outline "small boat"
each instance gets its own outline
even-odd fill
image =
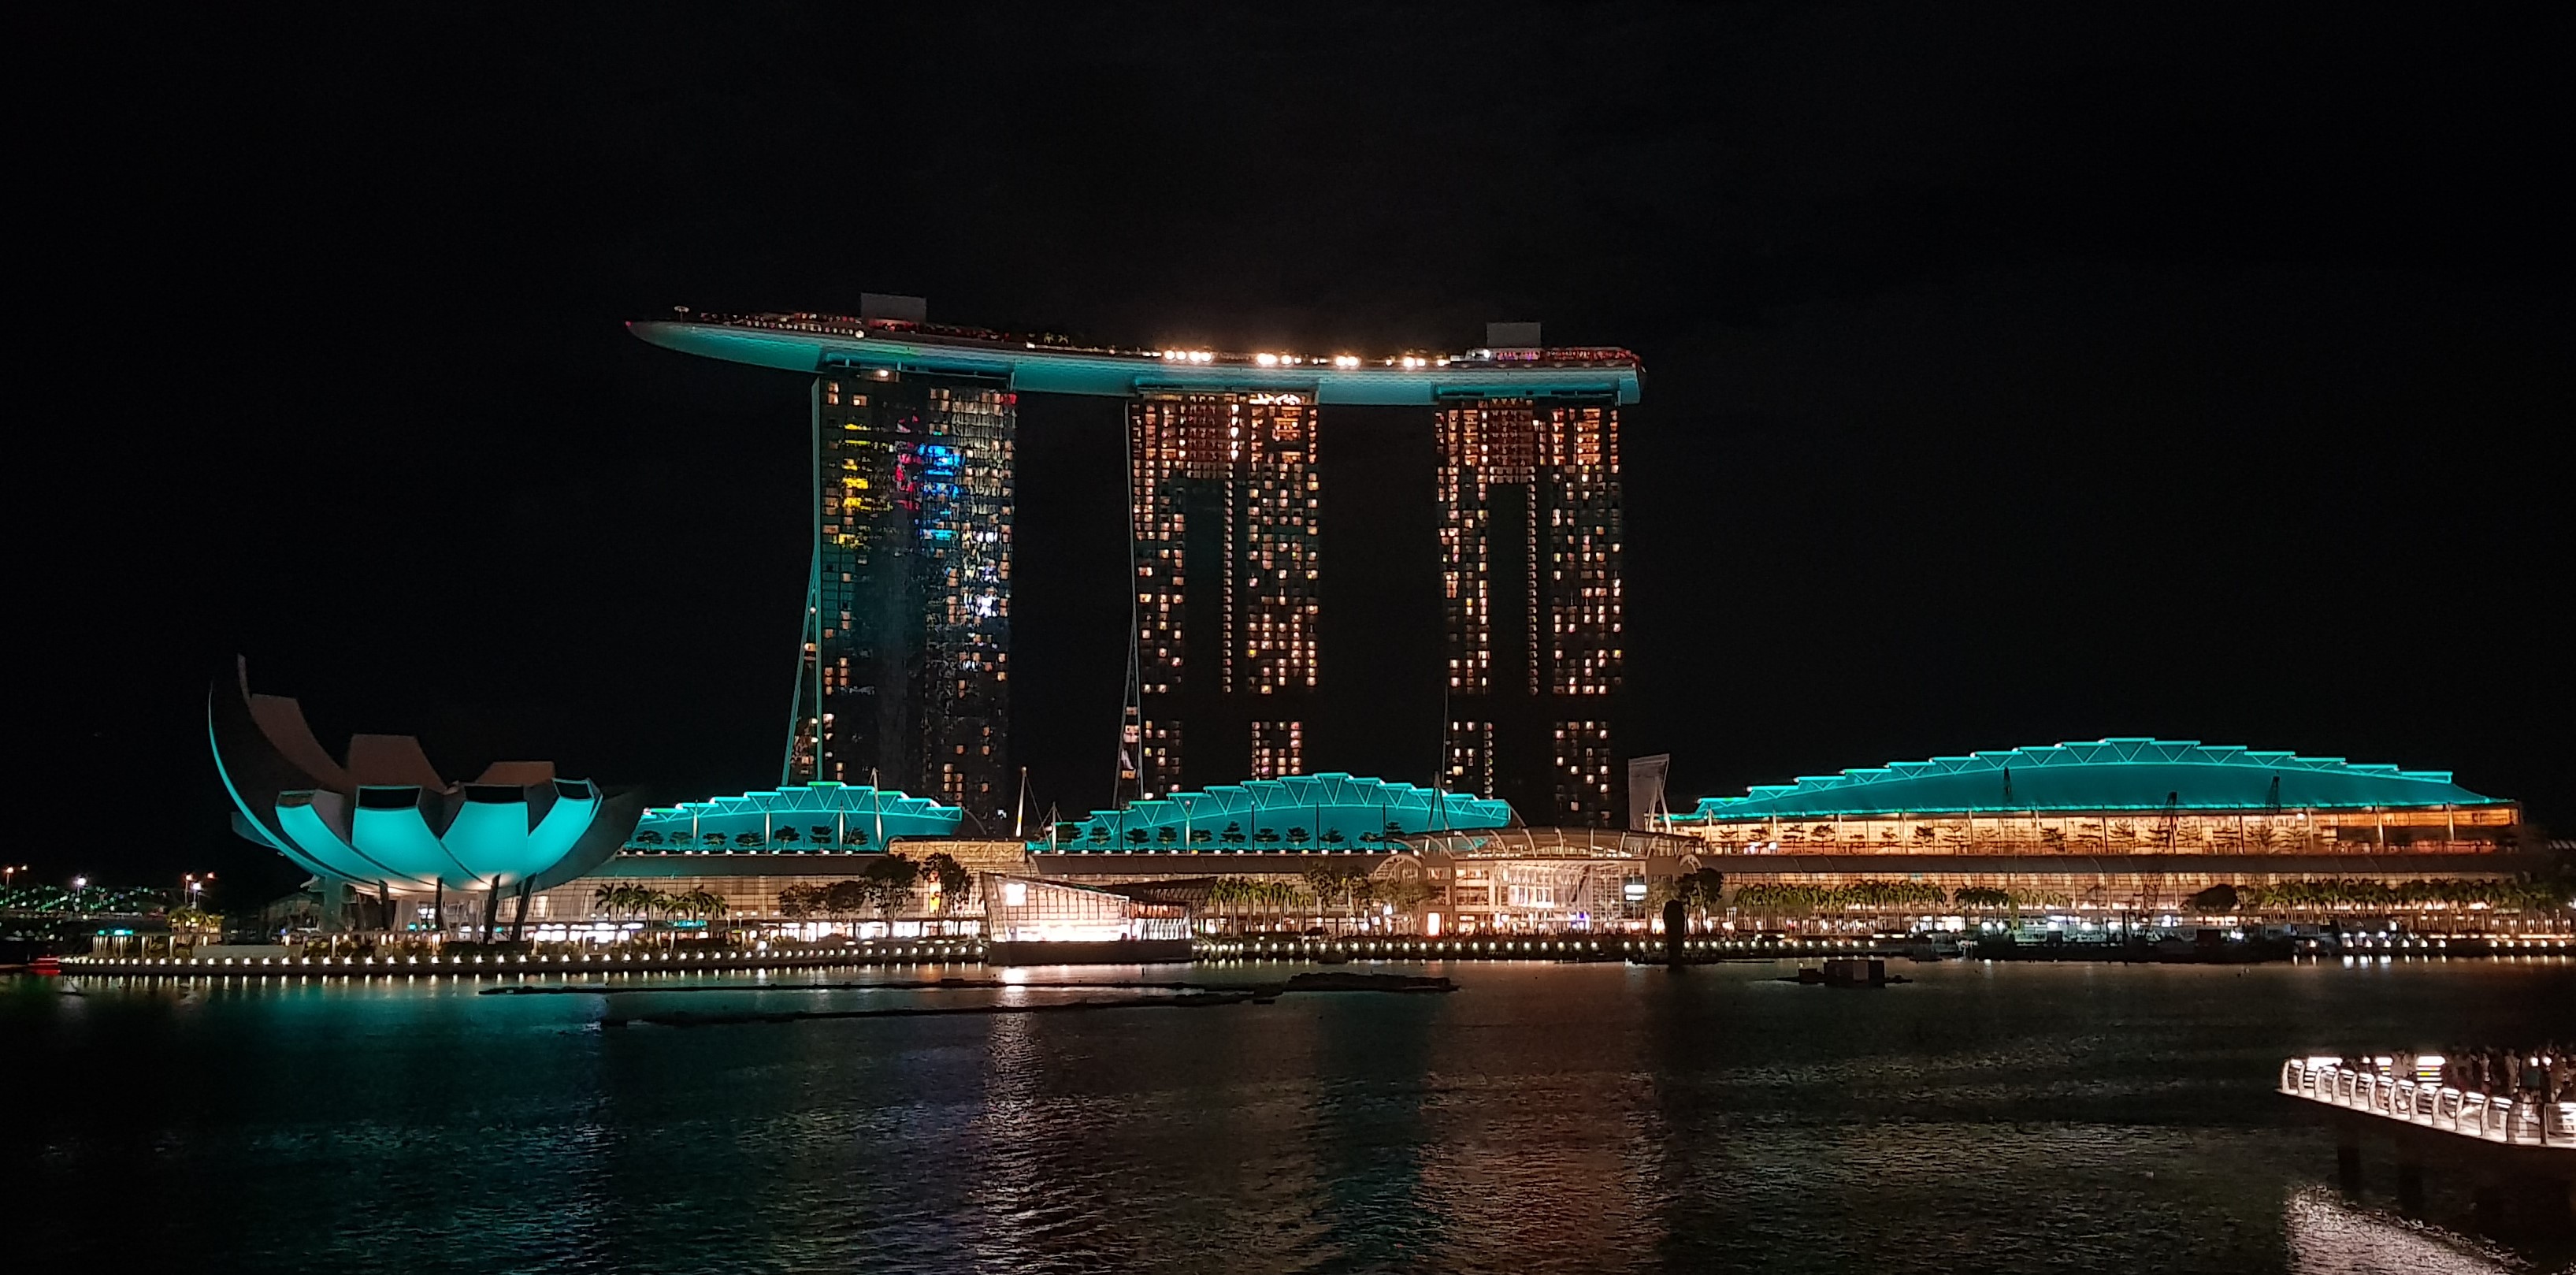
[[[1835,987],[1880,987],[1912,981],[1901,975],[1890,975],[1886,973],[1884,960],[1879,958],[1829,958],[1820,966],[1803,966],[1798,969],[1794,978],[1781,980],[1807,985],[1821,985]]]

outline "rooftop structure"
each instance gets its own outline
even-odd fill
[[[1743,798],[1704,798],[1694,813],[1675,822],[1750,817],[1956,812],[1998,813],[2037,810],[2122,810],[2355,809],[2511,805],[2457,786],[2449,771],[2406,771],[2390,765],[2152,738],[2112,738],[1900,762],[1751,788]]]
[[[1135,802],[1120,810],[1096,811],[1052,848],[1068,851],[1203,851],[1224,852],[1298,850],[1334,851],[1377,847],[1406,834],[1462,829],[1506,827],[1513,819],[1507,803],[1340,773],[1325,773],[1218,786]],[[1050,847],[1032,842],[1032,851]]]
[[[814,314],[683,314],[678,319],[630,323],[632,333],[651,343],[698,356],[809,374],[845,372],[860,376],[938,374],[1002,378],[1017,391],[1124,397],[1170,392],[1299,393],[1322,405],[1435,405],[1445,396],[1550,397],[1607,394],[1623,405],[1639,400],[1641,367],[1634,353],[1613,347],[1482,348],[1453,353],[1249,352],[1077,345],[1059,336],[1015,334],[899,319],[866,319]]]
[[[957,830],[961,809],[895,791],[825,782],[651,809],[644,813],[627,845],[643,849],[730,848],[883,848],[897,838],[949,837]]]
[[[1713,842],[1800,843],[1850,849],[1932,852],[2009,852],[2017,842],[2041,851],[2121,852],[2332,853],[2339,847],[2462,853],[2512,847],[2519,824],[2516,803],[2466,790],[2446,771],[2416,771],[2291,753],[2147,738],[2114,738],[1901,762],[1752,788],[1744,797],[1704,798],[1693,812],[1670,817],[1669,827]]]

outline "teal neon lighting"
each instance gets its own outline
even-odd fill
[[[812,846],[881,846],[898,838],[952,836],[961,818],[961,809],[896,791],[826,781],[650,809],[641,819],[628,845],[642,850],[723,849],[764,847],[775,850]]]
[[[2130,737],[1931,758],[1753,787],[1743,797],[1703,798],[1693,812],[1673,818],[1678,825],[1758,819],[1875,815],[2001,814],[2039,811],[2210,810],[2426,808],[2510,805],[2456,785],[2448,771],[2404,771],[2396,767],[2229,746]]]
[[[574,793],[560,793],[550,808],[532,822],[530,809],[519,789],[504,790],[509,800],[478,800],[470,797],[457,811],[444,834],[434,839],[454,863],[475,879],[512,884],[528,862],[552,863],[567,854],[598,808],[598,797],[586,784]],[[380,812],[360,811],[361,818]]]
[[[1266,366],[1234,355],[1207,362],[1162,359],[1145,352],[1072,351],[1030,343],[1018,349],[993,341],[944,341],[932,334],[859,330],[855,325],[803,328],[692,321],[649,321],[628,324],[634,335],[650,343],[691,355],[808,374],[835,370],[863,376],[873,371],[990,377],[1014,390],[1119,397],[1155,392],[1299,393],[1321,404],[1430,406],[1453,395],[1535,397],[1608,395],[1623,405],[1639,401],[1642,374],[1630,355],[1577,366],[1458,357],[1368,361],[1348,368],[1328,361]]]
[[[1334,772],[1218,786],[1135,802],[1123,810],[1100,810],[1053,842],[1031,841],[1030,849],[1071,851],[1348,852],[1386,849],[1389,836],[1436,831],[1489,829],[1508,826],[1514,815],[1506,802]]]
[[[432,879],[390,866],[359,852],[347,839],[348,813],[338,794],[326,791],[300,794],[284,794],[276,804],[274,818],[284,835],[282,842],[295,848],[289,856],[322,875],[356,881],[389,881],[426,888]]]
[[[605,793],[586,780],[557,779],[549,762],[494,765],[478,782],[461,785],[439,781],[408,737],[375,737],[345,765],[322,752],[294,700],[250,694],[245,676],[236,694],[217,687],[208,699],[208,740],[241,836],[278,851],[321,880],[410,892],[449,889],[547,888],[586,873],[612,854],[634,821],[640,804],[630,795]]]
[[[352,814],[351,844],[367,847],[370,857],[415,880],[441,879],[481,885],[494,883],[469,870],[442,844],[439,834],[430,827],[417,805],[394,809],[371,809],[362,803]]]

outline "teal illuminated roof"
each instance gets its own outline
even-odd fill
[[[903,837],[945,837],[953,834],[961,815],[960,808],[894,791],[825,781],[646,810],[630,845],[742,844],[741,837],[757,838],[755,844],[878,845]]]
[[[2448,771],[2402,771],[2395,766],[2148,738],[2114,738],[1901,762],[1752,788],[1744,797],[1704,798],[1693,813],[1676,817],[1677,824],[1844,815],[2023,813],[2034,811],[2189,810],[2350,809],[2510,805],[2458,787]]]
[[[800,314],[729,316],[700,315],[684,320],[629,323],[630,332],[651,344],[704,357],[810,374],[841,370],[853,375],[923,373],[993,377],[1023,391],[1123,397],[1154,392],[1221,392],[1302,394],[1320,404],[1433,405],[1444,396],[1609,396],[1623,404],[1639,401],[1642,369],[1629,351],[1604,347],[1470,351],[1381,357],[1081,347],[994,332]]]
[[[1206,850],[1355,849],[1384,842],[1392,834],[1505,827],[1512,821],[1508,803],[1334,772],[1252,781],[1136,802],[1119,811],[1097,811],[1055,848],[1063,850]],[[1031,849],[1046,849],[1047,842],[1034,842]]]
[[[352,738],[343,761],[323,749],[294,699],[250,693],[245,666],[235,687],[212,687],[208,701],[208,736],[219,778],[233,804],[236,833],[278,852],[318,878],[389,890],[548,888],[578,877],[613,854],[637,818],[638,801],[584,780],[559,777],[549,762],[497,762],[467,783],[444,780],[412,737],[362,734]]]

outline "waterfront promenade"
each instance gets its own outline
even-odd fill
[[[861,942],[829,947],[793,949],[441,956],[116,957],[63,957],[64,973],[187,977],[318,974],[388,976],[744,970],[857,965],[986,963],[986,945],[979,937]],[[1207,940],[1194,946],[1192,960],[1338,960],[1617,961],[1660,956],[1663,944],[1624,936],[1493,936],[1442,938],[1340,938],[1280,935]],[[1903,956],[1906,946],[1861,938],[1777,936],[1691,939],[1684,948],[1696,958],[1761,960],[1836,955]]]
[[[707,946],[707,950],[462,955],[195,957],[87,956],[61,958],[63,973],[161,977],[297,975],[440,976],[531,973],[568,974],[674,971],[726,971],[843,966],[988,963],[987,947],[980,937],[863,941],[821,947],[750,950]],[[1569,962],[1665,961],[1668,951],[1660,937],[1627,935],[1490,935],[1438,938],[1251,935],[1200,940],[1193,948],[1191,960],[1403,960]],[[1769,934],[1736,937],[1709,935],[1685,939],[1681,952],[1690,963],[1843,957],[1918,958],[1929,955],[1921,940]],[[2576,942],[2562,936],[2421,938],[2356,935],[2341,954],[2347,957],[2438,959],[2498,956],[2563,956],[2576,952]],[[2123,960],[2118,944],[2066,944],[2056,955],[2066,959]],[[2017,959],[2051,959],[2053,949],[2032,944]],[[2155,963],[2150,955],[2126,953],[2134,963]]]
[[[2283,1094],[2411,1126],[2504,1145],[2576,1150],[2576,1101],[2521,1100],[2385,1074],[2376,1069],[2345,1066],[2341,1059],[2289,1059],[2282,1066],[2279,1089]]]

